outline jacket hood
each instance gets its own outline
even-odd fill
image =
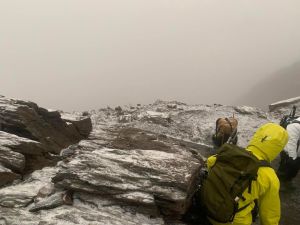
[[[248,145],[247,150],[251,151],[259,160],[265,160],[269,162],[270,162],[276,158],[279,153],[283,150],[288,141],[288,134],[286,130],[279,125],[274,123],[267,123],[258,128],[257,130],[250,141]]]

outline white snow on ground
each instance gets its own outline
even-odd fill
[[[36,141],[35,141],[12,134],[2,131],[0,131],[0,146],[10,146],[17,145],[23,142],[32,143],[40,143]]]

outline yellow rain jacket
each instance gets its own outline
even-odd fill
[[[280,218],[280,202],[279,193],[280,183],[274,170],[269,167],[259,167],[257,180],[252,182],[252,189],[250,195],[246,189],[243,195],[246,200],[239,200],[239,209],[250,203],[250,205],[236,214],[233,223],[220,223],[210,220],[213,225],[223,225],[227,224],[242,225],[252,225],[252,216],[251,212],[255,205],[254,200],[258,200],[260,224],[263,225],[278,225]],[[278,125],[273,123],[267,123],[259,128],[253,136],[246,149],[251,152],[260,160],[265,160],[269,162],[275,159],[278,154],[282,151],[288,140],[288,134],[285,129]],[[212,167],[216,161],[215,155],[208,158],[207,163],[208,169]]]

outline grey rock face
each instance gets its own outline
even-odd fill
[[[134,208],[121,206],[111,201],[109,201],[98,196],[94,196],[81,193],[77,193],[74,197],[74,204],[71,206],[65,205],[55,208],[47,210],[43,210],[36,212],[29,212],[28,210],[18,209],[11,209],[3,208],[2,212],[5,216],[1,218],[9,225],[45,225],[79,225],[83,224],[94,225],[138,225],[162,225],[166,223],[160,218],[151,218],[145,214],[137,213]]]
[[[0,187],[20,177],[20,175],[51,165],[54,166],[58,159],[54,154],[58,154],[60,150],[87,137],[91,129],[91,122],[89,118],[81,117],[72,121],[74,125],[73,130],[68,126],[67,122],[62,119],[58,111],[51,111],[38,107],[35,103],[6,98],[2,96],[0,98],[0,160],[1,168],[0,175],[3,179],[0,183]],[[11,174],[10,178],[6,175]]]
[[[238,144],[245,147],[256,128],[257,128],[264,123],[271,121],[277,121],[272,115],[257,108],[244,106],[236,107],[217,105],[193,105],[189,106],[181,103],[182,104],[176,102],[178,108],[172,109],[168,108],[169,103],[160,101],[150,106],[145,107],[135,113],[137,119],[133,121],[130,125],[137,128],[159,134],[185,141],[206,146],[211,149],[212,147],[212,136],[215,131],[215,126],[216,120],[220,117],[229,117],[233,115],[236,117],[239,123],[238,128]],[[169,119],[168,125],[158,123],[138,118],[144,118],[142,115],[154,108],[160,108],[160,115],[168,115]],[[162,117],[163,120],[166,117]]]
[[[82,137],[87,138],[92,130],[92,125],[91,120],[89,116],[83,116],[83,114],[78,115],[78,114],[65,113],[61,113],[61,116],[63,120],[67,122],[68,127],[71,131],[75,129]]]
[[[43,199],[34,204],[35,205],[28,210],[31,212],[36,212],[40,210],[48,209],[52,209],[57,207],[60,206],[64,205],[63,197],[63,193],[62,192],[58,192],[48,197],[46,197]]]
[[[7,208],[20,208],[25,207],[31,203],[32,203],[35,197],[38,196],[40,189],[47,185],[51,185],[51,178],[57,173],[58,169],[56,168],[50,168],[48,167],[41,170],[36,171],[29,176],[24,179],[26,180],[17,184],[5,187],[0,189],[0,206]]]
[[[176,153],[167,153],[162,151],[152,150],[129,150],[109,149],[106,148],[102,149],[89,150],[65,164],[61,164],[60,172],[53,178],[53,182],[59,187],[108,196],[112,199],[125,203],[152,208],[160,207],[160,210],[167,214],[182,214],[187,210],[189,196],[195,187],[193,182],[200,168],[200,163],[191,156],[183,155]]]
[[[63,198],[65,192],[58,190],[53,194],[51,179],[58,171],[58,168],[45,168],[42,170],[36,171],[21,183],[0,189],[0,209],[1,211],[0,220],[3,224],[16,225],[34,225],[47,224],[62,225],[67,224],[71,225],[78,224],[91,224],[95,225],[116,224],[131,224],[156,224],[154,225],[165,224],[161,218],[150,218],[150,214],[144,214],[138,213],[136,208],[132,206],[125,206],[97,195],[91,195],[79,192],[76,192],[73,197],[74,201],[72,206],[66,204],[66,200]],[[32,201],[38,197],[40,199],[36,202]],[[41,192],[43,192],[43,196],[41,198]]]
[[[6,168],[0,164],[0,186],[3,186],[10,183],[16,179],[20,179],[21,177],[21,176],[13,172],[9,169]]]
[[[86,140],[82,140],[77,144],[63,146],[56,165],[38,170],[12,185],[0,188],[0,223],[16,225],[22,224],[29,225],[87,224],[92,225],[120,224],[124,225],[143,224],[186,224],[180,219],[191,203],[191,198],[195,190],[199,177],[199,172],[205,158],[213,153],[211,137],[215,129],[215,121],[220,117],[229,117],[234,113],[239,122],[238,129],[239,145],[245,147],[257,127],[264,123],[277,120],[273,115],[256,108],[243,106],[233,107],[218,105],[198,105],[190,106],[182,103],[157,101],[153,104],[133,108],[129,106],[122,107],[121,111],[108,108],[90,112],[93,129]],[[46,144],[42,138],[34,140],[22,137],[10,137],[17,144],[0,145],[0,162],[12,173],[25,167],[28,156],[26,146],[38,145],[41,149],[37,152],[44,152],[33,156],[39,157],[46,154],[53,157],[44,146],[48,146],[51,151],[61,144],[52,145],[51,140]],[[65,124],[65,129],[69,132],[77,131],[81,137],[87,136],[88,132],[78,132],[79,129],[87,131],[92,127],[77,125],[72,121],[85,118],[78,114],[64,114],[61,119]],[[3,140],[12,135],[7,132],[3,132]],[[64,194],[70,192],[74,193],[70,199]],[[50,114],[56,119],[57,113]],[[31,107],[31,103],[23,103]],[[50,124],[55,127],[53,120]],[[18,160],[18,164],[12,163]]]
[[[139,113],[139,119],[150,122],[151,123],[158,124],[163,126],[168,127],[170,122],[171,122],[170,115],[167,113],[158,112],[154,111],[148,111],[144,112],[143,111],[140,115]]]
[[[4,166],[8,168],[18,172],[22,172],[24,170],[25,166],[25,158],[23,154],[19,153],[20,152],[21,152],[32,143],[36,144],[36,142],[28,140],[28,139],[18,137],[18,136],[10,134],[0,131],[0,163]]]
[[[71,131],[68,127],[66,123],[61,117],[60,113],[57,111],[49,111],[45,109],[38,107],[35,103],[22,101],[18,100],[1,97],[0,100],[0,116],[1,130],[8,133],[15,134],[15,135],[40,142],[42,145],[47,146],[47,152],[58,153],[63,148],[67,146],[76,142],[80,141],[83,137],[79,132],[75,130]]]
[[[285,114],[289,114],[293,106],[296,106],[298,109],[298,114],[296,115],[300,115],[299,111],[300,107],[300,97],[295,97],[297,98],[293,98],[284,100],[274,103],[270,104],[269,107],[270,112],[272,112],[276,115],[277,114],[281,115]]]

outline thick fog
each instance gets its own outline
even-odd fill
[[[140,103],[144,104],[153,103],[156,99],[175,100],[191,103],[247,104],[262,106],[280,98],[294,97],[295,92],[289,92],[288,88],[280,94],[276,93],[277,99],[272,99],[272,92],[279,91],[274,89],[262,90],[262,96],[266,91],[270,97],[262,102],[259,96],[250,94],[253,89],[256,93],[262,82],[272,83],[272,76],[281,76],[279,71],[286,71],[300,60],[300,0],[294,0],[226,0],[104,0],[9,0],[0,2],[0,94],[10,97],[31,100],[46,108],[61,109],[66,111],[96,109],[101,107]],[[292,69],[297,78],[298,73]]]

